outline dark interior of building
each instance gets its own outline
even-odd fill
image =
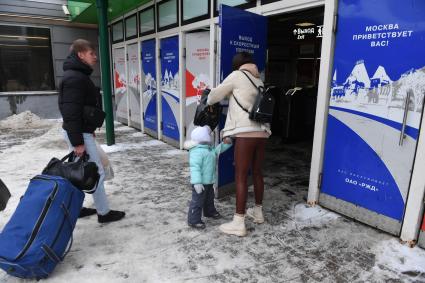
[[[265,80],[266,85],[273,85],[277,87],[273,90],[276,103],[271,127],[272,135],[267,148],[266,171],[272,174],[273,182],[294,182],[307,188],[309,174],[314,130],[318,83],[319,76],[324,8],[320,7],[287,14],[269,17],[268,28],[268,47]],[[288,170],[293,170],[292,178],[275,175]]]
[[[273,135],[281,138],[283,142],[288,143],[303,141],[312,141],[313,134],[320,63],[321,41],[324,7],[270,17],[268,27],[268,47],[265,82],[276,87],[274,91],[276,100],[276,104],[272,126]]]

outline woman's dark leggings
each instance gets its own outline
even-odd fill
[[[234,156],[235,162],[236,200],[236,214],[245,214],[247,194],[248,190],[247,181],[249,169],[252,168],[252,173],[254,186],[255,202],[258,205],[262,205],[264,189],[264,184],[262,172],[262,166],[263,166],[266,138],[259,138],[237,137],[235,144]]]

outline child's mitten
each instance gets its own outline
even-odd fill
[[[194,188],[197,194],[201,194],[203,192],[204,188],[203,184],[194,184]]]

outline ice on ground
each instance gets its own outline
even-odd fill
[[[371,252],[376,255],[376,262],[373,270],[377,271],[377,275],[374,279],[378,282],[384,282],[388,276],[395,275],[401,279],[404,275],[408,275],[417,280],[414,282],[425,282],[424,273],[425,275],[425,250],[418,247],[411,248],[400,243],[397,238],[383,240],[381,241],[371,248]],[[362,276],[363,279],[367,280],[366,276]]]
[[[21,113],[10,116],[5,119],[0,121],[0,128],[7,129],[12,129],[33,128],[38,128],[50,126],[55,123],[54,122],[54,121],[43,119],[42,119],[35,114],[29,111],[26,111]]]
[[[71,251],[45,282],[63,283],[106,282],[304,282],[425,282],[425,251],[418,248],[411,249],[400,244],[394,237],[329,211],[319,206],[309,208],[303,199],[307,193],[308,181],[309,157],[302,151],[275,143],[266,158],[264,206],[265,224],[258,225],[247,219],[248,236],[244,238],[228,236],[221,233],[218,227],[232,218],[235,208],[235,196],[231,195],[216,201],[217,210],[225,217],[219,220],[204,219],[208,228],[200,232],[187,227],[187,208],[191,195],[187,151],[180,151],[162,142],[139,134],[133,129],[116,124],[116,128],[127,128],[116,135],[117,144],[111,147],[103,146],[114,166],[115,178],[105,183],[111,209],[124,209],[128,215],[121,221],[104,225],[97,223],[96,215],[78,220],[74,235],[74,243]],[[24,140],[22,144],[12,144],[0,152],[0,177],[11,190],[12,196],[5,211],[0,212],[0,230],[5,225],[15,209],[28,184],[30,178],[39,173],[52,157],[63,157],[68,151],[60,124],[56,123],[43,133],[33,130],[33,136]],[[0,283],[27,282],[11,277],[0,270]],[[19,135],[15,130],[0,131],[0,139]],[[100,144],[104,142],[105,134],[103,129],[95,134]],[[87,195],[84,206],[93,207],[92,197]],[[253,205],[253,194],[251,190],[248,195],[248,205]]]
[[[134,137],[145,137],[146,135],[141,132],[134,132],[136,133],[132,133],[131,136]]]
[[[295,225],[299,228],[316,226],[317,227],[322,227],[327,223],[339,218],[341,216],[335,213],[318,206],[311,207],[304,202],[294,204],[294,208],[287,212],[291,217],[291,219]]]
[[[384,240],[374,247],[372,249],[376,255],[377,259],[377,263],[388,266],[392,269],[399,271],[401,273],[411,271],[416,271],[420,273],[425,273],[425,266],[424,262],[425,258],[425,250],[417,247],[411,248],[407,246],[403,245],[396,239],[391,239],[387,240]]]
[[[187,151],[185,151],[176,149],[174,150],[169,150],[162,153],[162,155],[168,155],[172,156],[177,155],[187,154]]]
[[[126,151],[130,150],[139,149],[146,147],[162,145],[164,144],[163,142],[156,140],[153,140],[144,142],[136,143],[120,143],[113,145],[109,146],[105,144],[101,144],[102,149],[107,153]]]
[[[114,131],[117,132],[134,132],[134,129],[130,127],[127,127],[122,126],[118,127],[115,127]]]

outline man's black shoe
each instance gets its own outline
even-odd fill
[[[96,209],[90,208],[82,207],[80,211],[79,217],[77,218],[81,218],[96,214],[97,213]]]
[[[110,210],[107,214],[103,215],[99,215],[98,213],[98,222],[100,223],[104,223],[118,221],[122,219],[125,215],[125,212],[121,211]]]

